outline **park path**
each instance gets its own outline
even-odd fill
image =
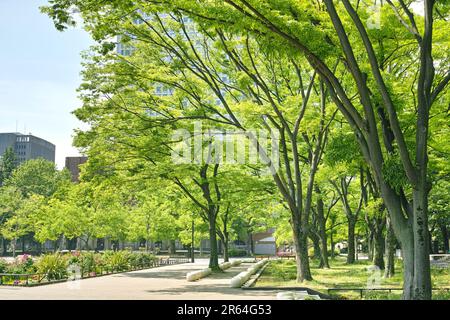
[[[275,299],[277,292],[273,291],[244,290],[229,287],[229,282],[232,277],[248,268],[250,264],[245,263],[237,267],[233,267],[220,274],[215,274],[194,282],[188,282],[185,278],[187,272],[203,269],[207,267],[209,261],[205,259],[197,259],[195,263],[191,263],[167,266],[82,280],[75,282],[67,282],[34,287],[12,287],[0,286],[0,300],[15,299],[37,299],[42,300],[53,299],[62,300],[67,299],[108,300],[112,299],[141,300],[155,299],[160,300],[174,300],[178,299],[191,300],[237,300],[241,299],[252,300],[264,300]]]

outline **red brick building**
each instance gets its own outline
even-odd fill
[[[88,157],[79,156],[81,157],[66,157],[65,164],[65,168],[66,168],[70,171],[73,183],[74,182],[78,182],[79,180],[80,170],[79,166],[87,161]]]

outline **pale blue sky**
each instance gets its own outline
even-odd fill
[[[80,106],[76,90],[81,82],[81,78],[79,74],[81,70],[81,51],[88,49],[92,42],[88,34],[80,28],[59,32],[55,29],[51,20],[40,12],[38,8],[46,3],[46,0],[0,0],[0,132],[16,132],[16,121],[18,131],[24,133],[31,133],[36,136],[46,139],[56,145],[56,161],[59,168],[63,167],[65,157],[78,155],[77,150],[72,147],[72,136],[74,128],[84,127],[70,112]]]

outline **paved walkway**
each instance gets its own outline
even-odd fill
[[[76,282],[67,282],[34,287],[12,287],[0,286],[0,300],[13,299],[55,299],[59,300],[66,299],[90,299],[101,300],[118,299],[135,300],[150,299],[173,300],[177,299],[214,300],[244,299],[253,300],[276,299],[277,291],[262,291],[237,289],[229,287],[229,282],[232,277],[247,268],[252,264],[242,264],[237,267],[233,267],[220,274],[215,274],[194,282],[188,282],[185,278],[187,272],[198,270],[207,267],[208,263],[207,259],[199,259],[193,264],[187,264],[173,265],[150,269],[81,280]]]

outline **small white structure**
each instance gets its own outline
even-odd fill
[[[186,274],[186,280],[189,281],[193,281],[198,280],[211,274],[212,272],[213,271],[209,268],[191,272]]]
[[[274,236],[270,236],[259,240],[255,242],[254,248],[254,252],[255,254],[266,255],[275,255],[276,253],[276,245]]]
[[[230,262],[225,262],[220,264],[219,263],[219,267],[221,270],[225,270],[231,267],[232,265],[232,263]]]
[[[240,273],[236,276],[231,279],[230,282],[230,287],[234,288],[238,288],[240,287],[249,280],[252,275],[254,274],[268,262],[267,258],[266,260],[262,260],[256,263],[245,271]]]
[[[296,291],[298,292],[292,291],[283,291],[285,292],[280,292],[276,295],[277,300],[321,300],[321,298],[317,295],[311,295],[306,291]]]

